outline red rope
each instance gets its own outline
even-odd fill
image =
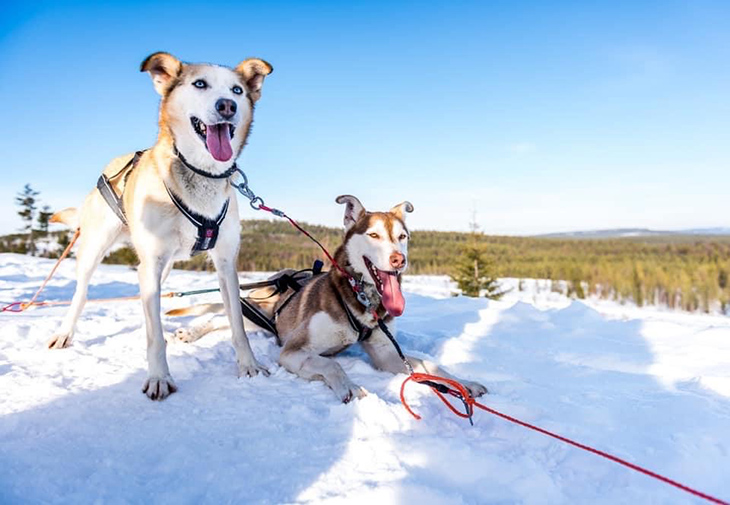
[[[40,287],[36,292],[29,302],[13,302],[1,308],[0,312],[13,312],[17,313],[25,311],[29,307],[34,305],[38,306],[50,304],[47,302],[40,302],[36,303],[36,300],[47,284],[55,273],[60,264],[67,256],[80,235],[80,229],[76,229],[75,234],[55,264],[51,271],[45,279]]]
[[[406,402],[404,392],[406,384],[410,381],[418,382],[429,381],[443,383],[454,388],[449,390],[449,394],[462,399],[467,406],[467,413],[459,412],[448,400],[443,394],[434,388],[431,388],[455,415],[464,418],[471,418],[474,406],[508,421],[556,439],[573,446],[612,461],[665,483],[710,502],[722,505],[730,505],[730,503],[702,492],[662,475],[608,453],[523,421],[498,411],[476,401],[462,384],[456,381],[433,375],[418,373],[414,373],[405,379],[401,386],[400,395],[401,401],[408,412],[418,420],[422,418],[414,412]]]
[[[262,204],[258,208],[274,215],[282,217],[286,219],[298,230],[319,246],[319,247],[335,268],[341,272],[349,281],[353,277],[339,265],[334,258],[322,244],[306,230],[302,227],[293,219],[280,210],[272,208]]]

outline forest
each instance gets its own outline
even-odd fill
[[[476,244],[481,252],[489,275],[495,277],[536,278],[567,282],[553,284],[555,289],[577,298],[592,296],[620,301],[632,301],[639,305],[658,305],[692,311],[725,313],[730,301],[730,236],[712,236],[667,235],[613,239],[579,239],[493,236],[476,233],[429,231],[413,231],[409,249],[409,274],[453,274],[468,246]],[[317,258],[324,259],[318,247],[284,221],[248,220],[243,222],[238,267],[239,271],[273,271],[285,268],[307,268]],[[342,235],[341,229],[305,224],[306,229],[315,235],[328,249],[333,250],[339,245]],[[21,234],[0,238],[0,252],[25,252]],[[114,251],[105,259],[107,263],[135,264],[136,258],[132,249],[122,248]],[[204,254],[187,261],[176,263],[177,268],[196,270],[213,269]],[[67,239],[65,233],[55,232],[48,238],[63,244]],[[49,256],[59,255],[60,248],[43,247]]]

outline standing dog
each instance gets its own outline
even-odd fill
[[[288,290],[271,296],[271,287],[253,292],[251,299],[265,300],[256,304],[268,318],[275,317],[275,324],[282,349],[279,361],[284,368],[306,380],[323,380],[344,403],[365,396],[365,390],[352,382],[338,363],[330,357],[359,341],[376,367],[392,373],[407,373],[406,368],[389,339],[379,328],[374,317],[358,299],[347,279],[338,269],[332,268],[329,272],[311,277],[299,291]],[[344,216],[345,234],[344,242],[335,252],[335,260],[352,277],[359,280],[362,289],[380,317],[394,330],[394,318],[403,314],[405,302],[401,289],[401,277],[407,266],[407,248],[410,235],[405,223],[405,213],[414,210],[410,202],[403,202],[387,212],[367,212],[355,196],[344,195],[337,198],[336,202],[347,205]],[[476,397],[488,392],[480,383],[457,379],[433,363],[413,357],[407,357],[415,371],[458,380]],[[201,326],[177,330],[176,337],[190,343],[211,331],[222,328],[223,324],[212,320]],[[214,305],[172,310],[168,315],[202,314],[221,307]],[[276,274],[273,278],[293,272],[289,270]]]
[[[236,196],[229,180],[235,169],[235,161],[246,143],[253,117],[254,105],[260,97],[264,79],[273,68],[261,59],[247,59],[233,69],[209,64],[184,64],[168,53],[151,54],[141,65],[141,71],[150,73],[155,90],[162,96],[159,117],[159,135],[155,145],[143,153],[116,158],[106,167],[96,189],[87,196],[81,210],[67,209],[55,215],[53,221],[80,227],[77,257],[77,285],[70,308],[59,330],[48,342],[48,347],[59,349],[70,345],[75,325],[86,300],[90,277],[111,246],[120,239],[130,239],[140,260],[138,272],[147,336],[148,377],[142,389],[150,399],[161,400],[177,390],[168,368],[160,312],[160,286],[175,260],[189,258],[192,253],[208,250],[217,271],[224,305],[231,327],[240,375],[249,376],[267,372],[254,358],[242,322],[236,267],[240,227]]]

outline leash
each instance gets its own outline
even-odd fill
[[[710,502],[722,505],[730,505],[730,503],[640,466],[606,452],[568,438],[545,429],[510,416],[476,401],[464,386],[457,381],[427,374],[415,373],[406,378],[401,386],[400,398],[407,411],[415,418],[420,420],[421,416],[415,413],[406,402],[404,392],[406,384],[410,381],[431,385],[435,393],[453,413],[460,417],[471,419],[474,408],[478,408],[513,423],[537,432],[578,448],[619,464]],[[466,412],[459,412],[444,395],[446,394],[457,397],[465,404]],[[435,386],[430,384],[434,379],[449,385],[439,384]]]
[[[19,313],[24,311],[31,306],[37,306],[47,303],[45,302],[36,302],[37,299],[55,273],[60,264],[67,256],[80,235],[80,229],[77,228],[73,237],[55,264],[51,271],[47,276],[40,287],[33,296],[29,302],[13,302],[1,308],[0,312],[10,312]]]
[[[255,195],[249,187],[245,174],[238,170],[243,177],[243,183],[234,186],[244,197],[248,198],[253,209],[267,212],[287,220],[298,230],[318,246],[336,269],[346,277],[358,298],[371,312],[379,327],[392,343],[409,374],[402,384],[400,391],[400,400],[404,407],[415,419],[420,420],[421,416],[412,410],[405,398],[405,387],[411,381],[428,386],[449,409],[453,414],[469,420],[473,426],[473,416],[475,407],[513,423],[537,432],[596,455],[653,478],[707,501],[722,505],[730,505],[730,503],[703,492],[606,452],[576,441],[505,414],[476,401],[464,385],[455,380],[428,374],[415,372],[396,340],[383,320],[371,306],[364,294],[359,283],[341,267],[321,243],[284,212],[278,209],[266,206],[263,199]],[[464,407],[464,412],[460,412],[448,399],[447,395],[460,400]]]

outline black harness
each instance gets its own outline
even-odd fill
[[[372,335],[373,329],[362,324],[355,316],[338,291],[335,291],[336,296],[339,303],[346,315],[349,323],[352,328],[358,335],[358,343],[367,340]]]
[[[268,298],[292,289],[293,293],[278,307],[274,314],[274,317],[270,319],[253,303],[243,296],[240,299],[242,311],[244,316],[258,326],[265,329],[278,337],[279,335],[276,326],[276,319],[281,312],[299,292],[303,286],[299,283],[300,279],[298,276],[303,273],[312,272],[313,277],[322,273],[323,263],[321,260],[315,260],[312,268],[298,271],[291,274],[285,274],[275,279],[247,284],[239,285],[240,289],[247,290],[270,286],[275,286],[275,290]]]
[[[192,255],[214,248],[218,237],[220,226],[226,216],[230,201],[229,199],[226,200],[218,216],[214,219],[210,219],[196,213],[186,206],[179,197],[176,196],[163,181],[165,188],[173,203],[178,209],[197,229],[197,234],[195,243],[192,249]]]
[[[303,286],[299,281],[298,275],[307,272],[312,272],[313,276],[321,275],[323,265],[322,261],[316,260],[312,268],[298,271],[292,274],[285,274],[272,280],[240,285],[240,289],[252,289],[269,286],[275,286],[275,290],[270,297],[292,289],[293,293],[277,308],[272,319],[267,318],[258,307],[246,298],[240,297],[242,311],[244,316],[258,326],[265,329],[278,337],[278,331],[276,327],[276,320],[285,307],[297,296]],[[336,297],[346,316],[351,327],[358,336],[358,343],[369,339],[374,329],[363,325],[355,316],[338,291],[335,292]]]
[[[112,186],[110,181],[115,179],[124,173],[125,185],[130,173],[136,166],[144,151],[137,151],[127,164],[115,174],[109,177],[102,173],[97,182],[97,188],[105,201],[126,227],[128,223],[123,206],[122,197],[116,194]]]
[[[191,252],[192,256],[214,248],[219,234],[220,226],[227,215],[230,199],[226,200],[218,216],[214,219],[210,219],[195,212],[185,205],[181,199],[173,193],[163,179],[163,184],[173,203],[188,221],[195,226],[197,231],[196,239]],[[97,182],[97,188],[108,205],[126,227],[128,223],[122,201],[122,195],[117,195],[110,182],[125,172],[125,187],[127,179],[136,166],[144,151],[137,151],[131,160],[119,171],[111,177],[102,174]],[[178,157],[185,167],[197,174],[211,179],[221,179],[230,177],[236,170],[236,164],[222,174],[211,174],[189,164],[174,146],[173,153]]]

